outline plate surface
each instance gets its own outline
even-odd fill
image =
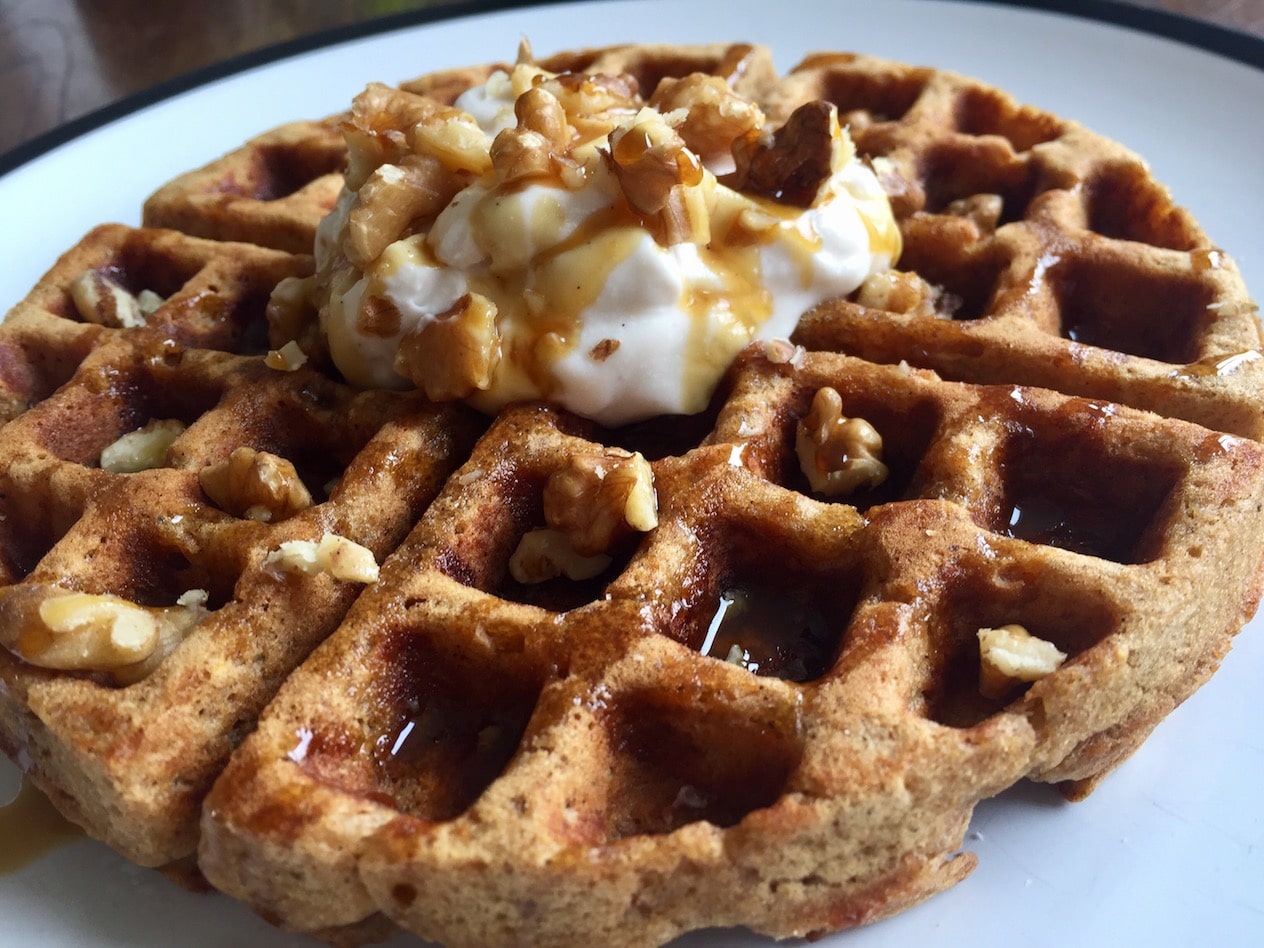
[[[1072,16],[987,4],[898,0],[876,4],[853,0],[694,0],[687,4],[639,0],[509,10],[410,27],[290,56],[184,92],[85,134],[0,177],[0,199],[10,225],[0,232],[0,311],[20,299],[62,251],[102,220],[138,223],[141,203],[159,184],[286,120],[324,116],[343,108],[368,80],[397,81],[437,68],[511,57],[524,34],[541,55],[576,46],[631,41],[753,41],[769,44],[783,70],[814,49],[851,50],[968,73],[1012,92],[1018,99],[1083,123],[1139,152],[1213,238],[1236,258],[1249,287],[1264,293],[1264,161],[1264,123],[1258,122],[1264,72],[1174,40]],[[1161,725],[1144,747],[1083,803],[1066,804],[1048,787],[1022,785],[978,808],[965,846],[979,854],[980,866],[964,883],[895,919],[819,943],[857,948],[945,943],[977,946],[1246,944],[1264,941],[1264,739],[1256,724],[1264,714],[1264,618],[1246,628],[1216,678]],[[274,931],[230,899],[184,893],[153,872],[132,867],[99,844],[83,841],[62,847],[23,869],[0,877],[0,917],[6,946],[167,945],[176,937],[186,946],[313,944]],[[679,946],[768,945],[742,931],[694,933]],[[17,770],[0,758],[0,802],[17,794]]]

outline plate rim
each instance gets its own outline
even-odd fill
[[[136,92],[56,126],[0,154],[0,179],[68,142],[150,106],[211,83],[265,65],[346,42],[400,30],[515,9],[561,6],[594,0],[459,0],[329,28],[250,50],[173,77]],[[1022,9],[1055,14],[1126,28],[1172,41],[1264,71],[1264,37],[1159,8],[1141,7],[1118,0],[912,0],[916,2],[955,2]]]

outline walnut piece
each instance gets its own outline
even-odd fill
[[[545,88],[535,86],[525,91],[515,100],[514,109],[518,123],[516,127],[506,128],[497,135],[490,149],[491,162],[499,180],[507,184],[534,177],[562,175],[565,167],[576,168],[578,163],[570,157],[570,148],[574,135],[564,108],[556,96]]]
[[[980,628],[977,633],[980,651],[980,692],[987,698],[1002,698],[1020,684],[1034,682],[1056,671],[1067,658],[1067,654],[1059,650],[1053,643],[1033,635],[1022,625],[1009,624],[994,628]]]
[[[797,108],[771,137],[752,136],[738,139],[732,146],[737,169],[726,183],[736,190],[764,195],[779,203],[806,208],[814,204],[832,175],[854,157],[854,148],[849,135],[840,127],[836,106],[820,100],[806,103]]]
[[[538,82],[527,73],[521,76],[522,66],[514,70],[513,83],[519,95],[525,92],[528,84],[533,84],[553,95],[560,103],[579,140],[590,141],[610,132],[620,116],[635,114],[642,104],[635,78],[627,75],[576,73],[563,73]]]
[[[348,261],[362,268],[377,258],[387,246],[411,232],[416,223],[432,221],[467,183],[466,177],[452,171],[437,158],[427,155],[404,155],[395,163],[382,164],[373,171],[358,191],[356,198],[348,213],[344,248]]]
[[[335,580],[367,584],[375,583],[379,576],[379,568],[374,553],[369,549],[347,538],[326,532],[319,541],[301,540],[284,541],[264,558],[264,567],[274,567],[282,571],[295,572],[311,575],[327,573]]]
[[[660,81],[651,98],[650,104],[666,115],[674,113],[668,117],[688,148],[698,156],[708,168],[730,171],[734,165],[733,148],[736,141],[757,137],[766,119],[758,106],[740,96],[719,76],[695,73],[679,79],[668,77]]]
[[[424,323],[423,327],[402,338],[394,366],[395,371],[409,379],[435,401],[461,399],[488,388],[501,357],[501,339],[495,323],[496,306],[489,298],[476,293],[467,293],[448,311]]]
[[[101,469],[115,473],[131,473],[165,467],[168,462],[169,449],[186,429],[181,421],[174,419],[154,419],[138,430],[125,434],[102,450],[99,462]]]
[[[762,342],[761,346],[764,357],[772,364],[797,366],[801,365],[806,353],[803,347],[796,345],[785,339],[770,339]]]
[[[291,462],[281,457],[246,446],[240,446],[233,451],[226,460],[204,467],[199,474],[200,483],[207,496],[220,508],[236,516],[268,522],[282,520],[313,505],[312,497]]]
[[[0,598],[0,644],[27,662],[43,668],[106,674],[119,685],[128,685],[150,674],[208,613],[205,606],[209,595],[203,590],[187,590],[172,607],[145,607],[115,595],[67,591],[45,587],[10,587]]]
[[[47,598],[39,606],[38,615],[49,635],[35,638],[42,647],[22,649],[23,659],[42,667],[66,670],[108,670],[134,664],[148,658],[158,644],[159,626],[156,617],[148,610],[120,597],[74,592]]]
[[[669,246],[685,242],[705,244],[711,240],[710,221],[706,184],[708,177],[700,160],[686,146],[683,138],[653,109],[642,109],[631,121],[614,130],[610,136],[611,167],[630,206],[640,215],[661,244]]]
[[[961,217],[973,222],[981,233],[990,233],[995,231],[1003,211],[1003,198],[1000,194],[981,193],[951,201],[943,210],[944,214]]]
[[[867,277],[855,294],[855,301],[865,307],[903,315],[934,318],[951,318],[962,302],[960,298],[929,282],[914,272],[890,270]]]
[[[297,343],[305,353],[318,352],[324,345],[319,329],[317,296],[319,288],[316,276],[303,277],[287,277],[278,282],[270,294],[265,313],[269,343],[279,349],[292,341]]]
[[[564,534],[579,555],[590,556],[608,551],[615,542],[634,531],[646,532],[657,526],[657,499],[654,487],[652,468],[642,455],[612,448],[600,453],[594,452],[572,455],[567,466],[553,473],[547,482],[543,494],[544,517],[549,527]]]
[[[135,296],[101,270],[89,269],[80,274],[70,285],[70,295],[80,316],[84,321],[113,328],[137,328],[146,325],[148,317],[163,303],[163,298],[151,290],[145,289]]]
[[[509,561],[509,572],[516,581],[525,584],[537,584],[563,575],[574,582],[598,576],[612,563],[611,557],[601,554],[586,556],[575,550],[566,534],[553,529],[538,529],[524,534]]]
[[[298,343],[295,340],[291,340],[279,349],[269,351],[265,357],[265,364],[270,368],[280,371],[295,371],[302,367],[307,361],[307,357]]]
[[[448,171],[465,173],[472,176],[479,176],[491,170],[488,136],[471,115],[454,107],[436,112],[424,121],[413,126],[407,135],[414,153],[437,159]]]
[[[548,176],[552,174],[554,161],[549,142],[543,135],[530,129],[518,128],[507,128],[498,134],[491,147],[490,154],[498,179],[507,184]]]
[[[420,123],[426,122],[445,107],[430,98],[401,91],[381,83],[371,83],[353,100],[351,112],[341,128],[348,147],[348,163],[345,175],[346,188],[357,192],[375,168],[383,164],[396,162],[411,153],[407,132]]]
[[[828,496],[845,495],[863,487],[873,487],[882,483],[888,475],[888,469],[881,459],[883,446],[881,437],[869,422],[860,418],[847,418],[842,413],[842,400],[837,390],[824,386],[815,393],[808,415],[798,423],[796,435],[796,451],[802,469],[813,491]]]

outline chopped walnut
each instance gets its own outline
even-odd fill
[[[797,108],[770,138],[754,136],[736,140],[733,147],[736,166],[730,184],[737,190],[762,194],[780,203],[801,207],[811,207],[834,172],[851,160],[854,150],[851,139],[839,124],[836,106],[823,101],[812,101]]]
[[[771,339],[762,342],[762,350],[765,357],[771,364],[786,364],[796,367],[801,365],[806,353],[803,347],[796,345],[785,339]]]
[[[584,556],[607,552],[614,542],[633,531],[645,532],[657,526],[657,503],[651,467],[643,456],[615,449],[608,449],[601,453],[585,453],[572,456],[567,466],[555,472],[546,483],[543,496],[545,522],[552,528],[565,534],[576,552]]]
[[[312,497],[291,462],[281,457],[246,446],[239,446],[225,460],[202,468],[199,477],[201,486],[211,500],[222,509],[236,516],[268,522],[282,520],[313,505]]]
[[[515,101],[515,115],[518,121],[517,127],[505,129],[497,135],[490,148],[491,163],[500,181],[510,183],[534,177],[560,175],[564,166],[577,166],[569,154],[574,135],[561,102],[546,88],[534,86],[521,94]]]
[[[207,593],[201,589],[185,592],[172,607],[144,607],[118,596],[25,586],[9,588],[0,599],[4,622],[0,622],[0,644],[30,664],[51,669],[108,674],[117,684],[128,685],[150,674],[206,614]]]
[[[607,134],[613,127],[611,116],[632,115],[642,106],[635,79],[631,76],[581,73],[564,73],[537,83],[534,79],[529,81],[552,94],[561,104],[566,114],[568,122],[574,129],[578,138],[587,141]],[[515,69],[514,79],[515,87],[520,85],[519,69]],[[526,91],[524,86],[518,92]]]
[[[964,218],[973,222],[982,234],[995,231],[1003,211],[1003,197],[997,194],[977,194],[952,201],[944,209],[943,213]]]
[[[686,146],[680,135],[655,111],[644,108],[630,122],[613,131],[610,137],[611,166],[629,205],[653,227],[660,242],[668,246],[685,242],[705,244],[711,240],[710,215],[707,203],[707,175],[700,161]]]
[[[512,183],[551,175],[554,170],[554,155],[547,139],[539,133],[529,129],[519,128],[508,128],[499,133],[491,146],[490,155],[499,180],[505,183]]]
[[[291,340],[279,349],[269,351],[265,357],[265,364],[270,368],[280,371],[295,371],[302,367],[307,361],[307,357],[300,346],[296,341]]]
[[[961,299],[947,292],[941,287],[931,284],[915,272],[890,270],[869,276],[857,291],[855,301],[865,307],[908,316],[943,318],[950,318],[961,304]]]
[[[181,421],[174,419],[154,419],[138,430],[125,434],[102,450],[99,463],[102,469],[115,473],[133,473],[167,466],[170,447],[186,429]]]
[[[680,118],[671,117],[671,121],[688,148],[700,157],[705,165],[720,174],[733,170],[733,146],[736,141],[757,136],[766,119],[757,105],[741,97],[719,76],[695,73],[683,78],[664,78],[654,91],[650,104],[664,114],[683,112]]]
[[[284,541],[264,558],[264,566],[311,575],[327,573],[335,580],[367,584],[375,583],[379,576],[379,567],[372,550],[337,534],[325,533],[320,541],[300,540]]]
[[[401,91],[380,83],[370,83],[353,101],[350,114],[343,125],[343,132],[348,148],[348,164],[345,174],[346,188],[357,192],[375,168],[383,164],[397,162],[411,152],[407,132],[447,108],[430,98]]]
[[[1034,682],[1056,671],[1068,657],[1051,642],[1032,635],[1023,625],[1008,624],[997,628],[980,628],[977,634],[980,650],[980,691],[987,698],[1002,698],[1020,684]]]
[[[509,572],[516,581],[525,584],[537,584],[563,575],[574,582],[598,576],[611,564],[611,558],[603,554],[585,556],[575,550],[566,534],[553,529],[542,529],[526,532],[509,560]]]
[[[527,90],[515,100],[514,111],[520,127],[540,134],[549,144],[551,148],[560,153],[568,148],[574,136],[562,104],[554,94],[546,89],[536,86]]]
[[[344,248],[348,261],[361,268],[378,257],[388,245],[408,234],[416,222],[432,220],[443,210],[466,183],[466,179],[450,170],[437,158],[426,155],[404,155],[395,163],[383,164],[375,169],[360,188],[348,214]]]
[[[465,398],[490,386],[493,374],[501,356],[501,340],[495,324],[496,306],[491,300],[477,293],[469,293],[460,298],[452,309],[427,322],[419,329],[402,338],[395,362],[395,370],[423,389],[430,399],[440,401]]]
[[[321,351],[323,343],[319,327],[317,295],[319,289],[316,276],[283,278],[274,288],[267,303],[265,314],[270,344],[279,349],[293,341],[308,355]]]
[[[620,340],[611,338],[605,338],[592,347],[588,354],[590,359],[596,362],[604,362],[618,350],[621,344]]]
[[[146,325],[147,319],[163,302],[162,297],[147,288],[135,296],[101,270],[89,269],[80,274],[70,285],[70,294],[79,315],[85,321],[113,328],[136,328]]]
[[[478,176],[491,170],[488,136],[471,116],[457,109],[453,108],[441,111],[412,127],[408,134],[411,147],[415,153],[434,157],[448,170]]]
[[[863,487],[875,487],[887,478],[888,469],[881,459],[883,445],[881,437],[871,424],[860,418],[847,418],[842,413],[842,398],[832,387],[822,387],[815,395],[808,415],[798,423],[796,437],[796,450],[801,467],[813,491],[829,496],[845,495]]]
[[[153,652],[158,642],[159,630],[157,619],[149,610],[116,596],[73,592],[46,598],[39,604],[38,615],[46,634],[29,636],[19,652],[25,660],[42,667],[66,670],[91,670],[104,671],[136,663],[145,659]]]

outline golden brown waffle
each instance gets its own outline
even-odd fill
[[[316,222],[331,210],[341,188],[346,149],[336,118],[322,121],[298,121],[261,134],[233,152],[167,183],[145,201],[142,220],[147,227],[176,229],[192,235],[231,241],[247,241],[296,253],[311,253]]]
[[[1256,438],[1264,437],[1264,363],[1258,314],[1232,261],[1153,178],[1141,158],[1075,123],[1018,103],[1002,92],[966,77],[854,55],[828,54],[808,58],[781,83],[768,106],[773,115],[785,115],[801,102],[824,97],[836,103],[861,152],[878,161],[906,241],[900,268],[915,272],[944,292],[937,306],[919,306],[916,298],[838,303],[801,323],[800,338],[807,346],[837,349],[878,362],[906,361],[956,379],[989,383],[1019,382],[1115,401]]]
[[[513,406],[491,420],[411,394],[352,390],[316,360],[300,365],[280,351],[287,315],[264,310],[276,282],[311,271],[311,239],[342,155],[329,123],[287,127],[151,197],[145,216],[203,236],[103,226],[68,253],[0,327],[0,636],[0,744],[69,816],[137,862],[157,866],[194,855],[208,880],[282,926],[345,942],[379,937],[397,926],[449,944],[658,944],[693,928],[742,924],[777,937],[820,934],[888,916],[962,879],[975,859],[959,850],[974,804],[1028,776],[1078,797],[1134,750],[1161,719],[1210,676],[1260,599],[1264,511],[1257,321],[1232,264],[1128,152],[1096,135],[963,78],[862,57],[818,56],[776,84],[765,51],[744,46],[628,47],[556,55],[544,68],[634,73],[642,87],[699,69],[723,75],[780,116],[813,95],[835,102],[891,192],[906,244],[903,272],[808,314],[794,341],[749,347],[703,415],[606,430],[545,405]],[[512,564],[523,535],[542,527],[555,475],[585,462],[622,463],[632,451],[650,459],[659,524],[608,543],[609,564],[590,578],[525,582]],[[176,630],[141,667],[79,671],[35,667],[49,613],[84,607],[74,590],[144,607]],[[881,435],[887,479],[835,500],[812,491],[797,453],[798,429],[824,387]],[[997,693],[982,686],[978,631],[1017,623],[1067,656],[1060,668]],[[367,584],[288,566],[281,545],[329,534],[371,550],[381,575]],[[102,450],[153,419],[183,423],[155,466],[130,474],[102,468]],[[405,82],[403,92],[449,101],[489,71],[481,66]],[[260,454],[282,481],[259,517]],[[125,328],[143,289],[162,299],[139,327]],[[596,524],[604,509],[579,490],[571,507]],[[297,479],[313,503],[286,507]]]
[[[4,586],[0,611],[6,631],[38,628],[40,603],[70,591],[110,595],[151,607],[171,607],[188,590],[205,590],[209,614],[150,675],[126,688],[106,674],[71,675],[28,665],[9,650],[0,650],[3,745],[71,817],[136,862],[157,866],[193,852],[199,803],[234,746],[281,681],[338,622],[359,587],[320,576],[279,575],[263,561],[282,541],[338,533],[383,555],[403,536],[468,440],[469,420],[411,396],[353,392],[309,370],[279,371],[265,366],[264,307],[277,280],[309,270],[311,260],[251,246],[200,240],[173,233],[106,226],[95,231],[61,261],[0,328],[0,348],[15,355],[7,403],[38,402],[0,430]],[[318,504],[273,524],[233,515],[207,500],[198,474],[244,446],[290,459]],[[142,328],[110,328],[82,322],[68,288],[83,272],[109,273],[135,294],[149,288],[167,299]],[[158,469],[113,474],[98,466],[104,447],[153,419],[176,419],[187,426]],[[340,479],[326,501],[326,484]]]
[[[194,235],[226,240],[245,240],[293,252],[310,253],[318,223],[332,209],[342,183],[347,150],[340,131],[343,115],[316,121],[295,122],[267,132],[204,167],[177,177],[150,196],[144,204],[143,222],[146,226],[172,228]],[[776,79],[767,50],[743,44],[716,44],[705,46],[619,46],[559,53],[538,62],[550,72],[586,72],[635,76],[641,89],[652,90],[663,77],[705,72],[728,78],[735,89],[750,98],[758,100]],[[485,80],[502,63],[444,70],[400,83],[399,88],[449,104],[466,89]]]
[[[656,944],[695,927],[741,924],[779,937],[819,933],[884,917],[962,878],[974,861],[957,853],[973,804],[1021,778],[1089,783],[1129,753],[1161,718],[1211,673],[1259,597],[1260,446],[1186,424],[1042,391],[970,387],[824,353],[777,364],[749,353],[707,444],[654,462],[661,524],[629,559],[584,589],[522,590],[505,571],[518,537],[542,523],[540,486],[575,455],[639,443],[582,429],[546,408],[523,408],[501,416],[338,630],[287,683],[219,781],[205,808],[201,864],[211,881],[288,926],[330,932],[380,913],[422,936],[452,945],[573,943]],[[859,508],[810,498],[793,458],[794,426],[821,385],[832,385],[888,438],[892,478]],[[1018,696],[980,697],[976,629],[1019,621],[1072,656],[1065,666]],[[751,628],[723,631],[706,656],[699,654],[719,599],[737,589],[753,594]],[[1014,511],[1042,506],[1046,524],[1009,526]],[[1198,588],[1208,590],[1194,621],[1172,626]],[[766,674],[722,659],[736,642]],[[326,682],[346,683],[331,700]]]

